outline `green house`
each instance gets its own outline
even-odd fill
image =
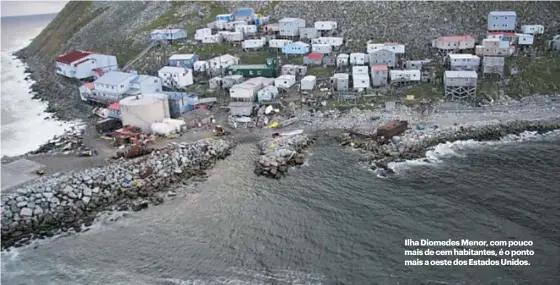
[[[246,78],[260,77],[275,78],[278,76],[277,60],[274,58],[267,58],[265,64],[245,64],[233,65],[227,68],[226,74],[231,75],[241,75]]]

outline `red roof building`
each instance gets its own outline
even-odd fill
[[[432,41],[432,47],[442,50],[457,50],[474,49],[476,40],[472,36],[468,35],[455,35],[453,36],[443,36],[436,39]]]
[[[67,64],[71,64],[76,61],[83,59],[89,55],[93,53],[89,52],[86,52],[74,50],[68,53],[57,58],[56,62]]]
[[[376,66],[372,66],[372,68],[370,68],[374,71],[388,71],[388,66],[384,65],[380,65]]]
[[[116,102],[112,104],[107,107],[107,109],[112,110],[119,111],[120,109],[120,104],[117,102]]]
[[[309,59],[316,60],[322,60],[323,58],[323,54],[319,53],[311,53],[307,56]]]

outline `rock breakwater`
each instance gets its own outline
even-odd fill
[[[224,158],[230,154],[233,143],[225,140],[206,141],[202,140],[195,143],[172,144],[149,155],[132,160],[121,160],[106,167],[89,169],[83,171],[64,174],[56,174],[46,177],[31,185],[2,195],[2,248],[23,245],[33,239],[54,235],[57,231],[80,230],[83,224],[90,226],[98,212],[106,210],[140,210],[148,207],[150,202],[157,205],[163,202],[161,192],[176,183],[193,176],[205,175],[205,171],[218,159]]]
[[[438,130],[434,130],[429,134],[422,130],[412,130],[410,129],[401,136],[397,136],[388,141],[383,141],[370,138],[359,137],[348,132],[343,133],[339,137],[341,144],[368,151],[370,154],[366,160],[374,169],[389,170],[387,166],[389,162],[396,162],[413,159],[417,159],[425,157],[426,153],[438,144],[463,140],[490,141],[499,140],[507,135],[518,135],[527,131],[535,132],[541,134],[560,129],[560,118],[552,118],[554,119],[527,121],[514,121],[476,126],[456,126],[449,128]]]
[[[273,138],[265,139],[259,142],[260,155],[255,168],[255,174],[275,178],[279,178],[286,174],[290,166],[301,165],[305,163],[305,155],[301,152],[313,142],[314,138],[302,133],[301,134],[289,135],[281,135]]]

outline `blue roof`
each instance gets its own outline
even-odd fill
[[[109,71],[95,81],[95,83],[102,84],[113,85],[117,85],[122,82],[133,76],[133,74],[124,72],[116,71]]]
[[[491,16],[516,16],[516,12],[514,11],[492,11],[488,14]]]
[[[252,8],[241,8],[237,9],[234,15],[237,16],[251,16],[255,14],[254,9]]]

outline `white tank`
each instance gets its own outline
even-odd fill
[[[120,106],[122,121],[123,125],[127,125],[141,128],[143,132],[150,132],[152,123],[157,122],[170,117],[169,104],[167,95],[158,93],[153,93],[151,94],[143,94],[124,98],[119,102]]]

